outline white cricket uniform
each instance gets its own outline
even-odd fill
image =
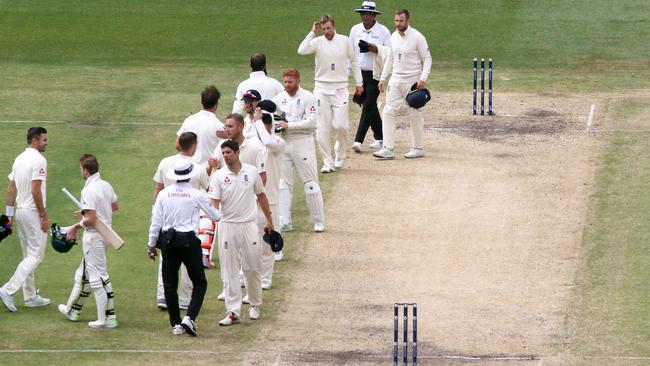
[[[274,133],[269,133],[266,129],[264,124],[261,120],[257,120],[254,125],[257,134],[262,144],[266,147],[267,153],[266,167],[267,171],[267,180],[265,186],[265,191],[269,204],[272,218],[274,225],[280,224],[279,201],[279,187],[281,175],[282,161],[283,155],[287,144],[283,139]],[[263,247],[261,261],[261,275],[262,283],[272,284],[272,277],[275,260],[275,255],[270,246],[262,241]],[[266,222],[265,218],[257,223],[260,230],[260,234],[263,235]],[[261,209],[259,215],[263,216]]]
[[[265,165],[266,163],[266,150],[257,137],[246,138],[245,136],[243,143],[239,147],[239,160],[244,163],[252,165],[261,173],[266,171]],[[223,156],[221,150],[221,142],[214,151],[213,155],[218,159],[218,168],[222,168],[226,165],[223,161]]]
[[[379,47],[388,45],[390,40],[391,34],[388,28],[376,21],[374,25],[369,29],[365,29],[363,23],[357,24],[351,28],[349,37],[353,50],[358,57],[360,69],[367,71],[373,71],[376,54],[372,52],[361,53],[358,44],[361,39],[369,43],[374,44]]]
[[[261,273],[261,262],[262,246],[256,221],[258,210],[256,198],[257,194],[264,193],[264,188],[258,171],[254,166],[243,163],[241,169],[238,173],[232,173],[226,165],[213,174],[211,180],[210,197],[220,201],[220,207],[222,218],[218,226],[218,235],[219,245],[218,252],[224,288],[226,310],[235,314],[240,318],[242,297],[239,279],[239,270],[241,265],[244,276],[250,304],[256,306],[262,304]]]
[[[244,116],[244,127],[243,134],[245,138],[257,138],[257,134],[254,123],[249,115]]]
[[[217,132],[225,130],[224,125],[216,116],[214,113],[206,110],[202,110],[186,118],[177,133],[178,136],[185,132],[194,132],[197,136],[197,144],[196,151],[193,158],[193,161],[204,166],[207,166],[209,158],[216,147],[220,144],[221,139],[217,137]]]
[[[348,120],[348,99],[349,95],[348,86],[349,71],[352,70],[357,86],[362,86],[362,77],[356,56],[347,36],[335,34],[331,41],[324,36],[316,37],[314,32],[310,32],[299,46],[298,53],[302,55],[315,54],[315,84],[314,95],[317,101],[317,138],[322,159],[325,165],[334,170],[335,165],[331,153],[331,131],[333,127],[336,131],[335,156],[337,160],[346,158]]]
[[[286,141],[287,145],[283,155],[279,195],[280,215],[279,225],[287,225],[292,223],[291,214],[291,204],[294,185],[294,166],[297,171],[306,194],[307,203],[313,222],[320,221],[324,223],[324,209],[317,171],[317,162],[314,143],[313,132],[316,127],[316,118],[317,110],[315,97],[307,90],[299,88],[293,97],[284,91],[273,100],[281,111],[285,112],[288,128],[282,132],[281,136]]]
[[[245,105],[242,99],[244,93],[248,90],[256,90],[260,93],[262,100],[267,99],[271,99],[278,94],[283,91],[283,85],[277,80],[266,75],[266,72],[262,71],[255,71],[250,73],[250,77],[239,84],[237,88],[233,105],[232,113],[238,113],[242,114]]]
[[[177,182],[174,180],[170,180],[166,175],[168,171],[173,170],[176,163],[180,160],[193,160],[193,157],[178,154],[162,159],[153,178],[156,183],[162,184],[165,188]],[[185,265],[181,263],[181,274],[179,280],[179,304],[184,307],[188,305],[191,299],[191,295],[193,286]],[[199,168],[201,172],[190,179],[190,184],[196,189],[206,191],[209,187],[209,177],[204,166],[199,164],[194,168]],[[164,289],[164,284],[162,276],[162,259],[159,262],[157,285],[157,300],[165,300]]]
[[[11,173],[8,177],[10,181],[14,181],[17,189],[15,218],[15,222],[20,240],[24,259],[19,263],[11,279],[2,287],[11,295],[15,294],[22,285],[24,301],[34,300],[37,294],[34,273],[39,264],[43,261],[46,248],[47,234],[41,230],[40,217],[32,195],[32,181],[37,180],[41,181],[41,191],[44,207],[46,203],[46,191],[47,161],[39,151],[31,147],[27,147],[25,151],[17,156],[13,164]]]
[[[106,251],[107,247],[105,240],[93,226],[88,226],[85,230],[83,236],[83,257],[79,266],[75,273],[73,288],[67,303],[68,311],[72,310],[81,311],[91,290],[95,295],[98,316],[98,320],[105,321],[107,317],[114,317],[114,295],[108,272]],[[108,227],[112,226],[113,203],[116,203],[118,198],[110,184],[102,179],[99,172],[88,177],[81,193],[82,210],[93,210],[96,214]]]
[[[386,103],[382,111],[383,147],[394,149],[395,143],[395,137],[396,120],[399,109],[404,106],[408,109],[410,117],[412,133],[412,147],[423,148],[423,118],[420,110],[409,107],[406,103],[405,99],[413,84],[420,80],[427,81],[431,68],[432,61],[427,42],[424,36],[417,30],[409,26],[403,36],[396,30],[391,36],[389,52],[384,65],[380,80],[385,82],[392,72],[386,91]]]

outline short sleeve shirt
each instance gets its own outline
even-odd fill
[[[180,160],[191,160],[193,158],[179,154],[171,156],[167,157],[161,160],[154,176],[153,180],[157,183],[163,184],[163,187],[167,187],[177,182],[175,180],[171,180],[166,177],[167,172],[173,169],[176,163]],[[205,168],[205,166],[197,163],[196,168],[200,169],[199,173],[190,179],[191,186],[197,189],[206,191],[209,186],[209,177]]]
[[[196,151],[193,157],[194,162],[207,166],[208,160],[214,150],[221,141],[216,135],[217,131],[224,131],[224,124],[218,119],[213,112],[202,110],[186,118],[179,130],[177,132],[177,137],[186,132],[194,132],[197,136],[197,146]]]
[[[37,208],[32,196],[32,181],[38,180],[42,181],[41,190],[44,207],[46,204],[46,189],[47,167],[47,161],[39,151],[29,146],[25,151],[16,157],[10,174],[7,178],[15,182],[17,188],[16,205],[17,208],[25,208],[37,210]]]
[[[211,176],[210,195],[212,199],[220,200],[220,207],[223,222],[229,222],[238,223],[255,221],[258,213],[257,194],[264,193],[264,188],[259,173],[256,168],[248,164],[242,164],[241,170],[237,173],[232,173],[226,165]]]
[[[96,173],[86,179],[85,187],[82,189],[81,196],[82,209],[87,210],[92,210],[96,211],[97,216],[103,220],[108,226],[112,226],[112,204],[116,202],[118,198],[111,185],[100,177],[100,173]],[[85,230],[88,231],[95,231],[95,229],[90,227]]]

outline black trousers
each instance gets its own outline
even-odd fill
[[[362,106],[362,111],[357,131],[354,142],[363,143],[366,133],[370,127],[373,132],[374,140],[383,140],[382,125],[381,116],[377,106],[377,101],[379,94],[378,81],[373,79],[372,75],[373,75],[372,71],[362,71],[363,81],[363,86],[366,96]]]
[[[179,271],[181,263],[185,264],[189,276],[193,285],[193,290],[191,296],[191,300],[186,314],[194,321],[199,313],[204,299],[207,288],[207,282],[203,265],[200,241],[193,232],[178,232],[170,230],[161,234],[163,239],[160,244],[163,257],[162,268],[162,273],[165,297],[171,326],[182,323],[181,322],[177,291],[179,278]]]

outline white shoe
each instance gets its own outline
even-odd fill
[[[198,334],[197,333],[194,321],[187,316],[185,316],[182,321],[181,324],[185,331],[187,333],[191,336],[195,336]]]
[[[242,298],[242,302],[245,304],[250,304],[248,295],[246,295]]]
[[[345,164],[345,159],[343,158],[337,158],[334,163],[336,169],[337,168],[342,168]]]
[[[409,152],[404,155],[407,158],[417,158],[424,157],[424,151],[422,148],[418,148],[414,147]]]
[[[17,309],[15,305],[14,306],[13,296],[9,294],[8,293],[4,288],[0,288],[0,298],[7,309],[12,312],[17,312]]]
[[[37,291],[37,295],[32,299],[28,301],[25,301],[25,306],[28,307],[33,308],[46,306],[50,304],[50,299],[44,298],[40,296]]]
[[[179,324],[172,326],[172,334],[175,336],[181,335],[185,333],[185,329]]]
[[[324,174],[335,172],[335,168],[330,167],[326,165],[322,165],[324,166],[321,169],[321,173],[326,173]]]
[[[225,290],[224,290],[217,296],[217,300],[221,301],[225,301]]]
[[[233,324],[239,323],[240,321],[236,314],[235,314],[232,312],[228,312],[228,313],[225,318],[220,321],[219,324],[221,326],[229,326]]]
[[[272,287],[272,282],[267,280],[262,280],[262,282],[261,286],[262,290],[270,290]]]
[[[116,318],[114,317],[112,318],[108,318],[105,323],[104,328],[111,329],[117,328],[118,327],[118,323]]]
[[[357,153],[361,153],[362,151],[362,147],[361,143],[357,142],[354,142],[352,146],[352,150],[356,152]]]
[[[314,232],[323,232],[325,231],[325,227],[323,223],[321,222],[318,222],[314,223]]]
[[[283,255],[283,251],[278,251],[280,252],[274,253],[275,261],[277,262],[282,261],[284,257]]]
[[[369,148],[377,150],[382,148],[383,146],[383,141],[381,140],[375,140],[374,142],[368,145],[369,147]]]
[[[384,147],[380,150],[373,153],[373,156],[382,159],[386,159],[386,160],[395,158],[394,150],[393,149]]]
[[[88,323],[88,326],[91,328],[103,328],[106,324],[106,322],[105,321],[95,320],[97,321],[92,321]]]
[[[249,315],[250,319],[255,320],[259,319],[260,317],[260,310],[259,306],[251,306],[249,309]]]
[[[60,312],[64,315],[71,321],[75,322],[79,321],[79,315],[80,315],[79,311],[73,310],[68,311],[67,306],[63,304],[59,304],[58,307],[59,312]]]

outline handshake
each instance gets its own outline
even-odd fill
[[[286,115],[286,113],[277,111],[273,116],[274,121],[279,122],[287,122]],[[283,132],[283,129],[276,125],[275,129],[275,133],[279,133]]]

